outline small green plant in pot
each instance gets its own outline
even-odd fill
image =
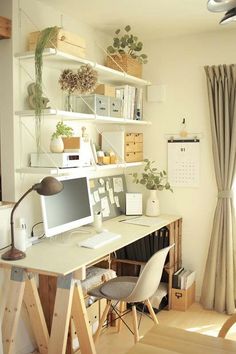
[[[133,183],[140,184],[146,187],[149,191],[149,196],[147,200],[146,207],[146,216],[157,216],[160,214],[160,210],[159,201],[157,197],[157,190],[161,191],[165,189],[173,192],[173,191],[167,179],[167,174],[165,170],[159,171],[156,167],[152,167],[155,161],[150,161],[148,158],[144,160],[145,163],[144,170],[141,174],[135,173],[130,174],[133,178]]]
[[[60,121],[60,122],[57,123],[55,132],[52,133],[50,147],[51,152],[57,152],[57,153],[65,151],[64,150],[64,145],[63,138],[66,137],[72,137],[73,133],[73,129],[67,125]]]

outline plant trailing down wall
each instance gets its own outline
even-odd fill
[[[42,100],[43,93],[42,86],[42,80],[43,58],[43,52],[48,43],[56,36],[58,31],[58,27],[49,27],[42,30],[37,41],[35,52],[35,129],[36,143],[37,151],[39,154],[41,142],[41,125],[42,111],[43,107]]]

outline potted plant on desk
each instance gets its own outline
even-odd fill
[[[173,192],[173,191],[167,179],[167,174],[165,170],[160,171],[158,172],[157,168],[152,166],[155,162],[145,158],[144,162],[146,163],[144,168],[144,172],[142,172],[140,176],[137,172],[131,174],[133,178],[133,182],[137,184],[139,183],[144,186],[149,190],[149,196],[147,200],[146,207],[146,216],[156,216],[160,215],[160,208],[159,201],[157,197],[157,191],[161,191],[165,189]]]

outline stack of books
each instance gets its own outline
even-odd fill
[[[186,270],[182,267],[173,274],[172,285],[173,288],[178,289],[187,289],[190,287],[191,287],[195,280],[195,275],[196,277],[195,271]]]
[[[143,118],[143,88],[139,88],[128,85],[122,85],[124,86],[119,86],[115,87],[115,90],[116,98],[120,98],[122,100],[123,112],[122,116],[127,119],[142,120]]]

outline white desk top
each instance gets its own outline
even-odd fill
[[[130,217],[122,215],[118,217],[104,222],[102,226],[112,232],[121,234],[122,237],[98,249],[89,249],[80,247],[76,244],[80,241],[89,237],[95,233],[95,231],[90,234],[86,233],[74,233],[69,236],[61,236],[45,239],[41,242],[32,246],[26,250],[26,258],[16,261],[5,261],[0,258],[0,267],[9,267],[13,266],[26,269],[29,271],[36,272],[41,274],[60,275],[66,275],[83,267],[99,259],[104,256],[129,244],[181,218],[180,216],[160,215],[160,220],[157,224],[150,226],[143,226],[124,223],[119,221]]]

